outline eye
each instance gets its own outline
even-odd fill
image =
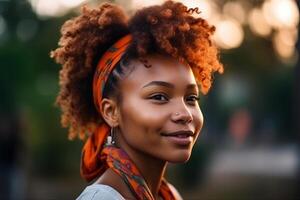
[[[186,100],[188,102],[193,104],[199,101],[199,97],[196,95],[191,95],[187,97]]]
[[[151,96],[150,99],[158,101],[168,101],[168,97],[164,94],[155,94]]]

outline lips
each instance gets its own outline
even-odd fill
[[[194,133],[191,131],[187,131],[183,130],[185,131],[180,131],[165,133],[160,134],[167,139],[169,141],[173,143],[178,145],[183,146],[189,145],[193,141],[193,137]]]
[[[161,135],[166,136],[170,136],[185,137],[192,136],[195,134],[191,131],[187,130],[183,130],[179,131],[166,133],[162,133]]]

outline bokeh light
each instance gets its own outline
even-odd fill
[[[244,24],[246,21],[246,12],[243,6],[240,2],[236,1],[227,1],[223,7],[223,12],[224,14],[233,18],[238,21],[242,24]]]
[[[59,17],[64,15],[72,9],[87,1],[88,0],[50,0],[52,1],[46,0],[29,0],[32,6],[32,7],[35,11],[40,17]]]
[[[244,38],[244,33],[241,24],[235,20],[230,18],[228,19],[222,20],[217,23],[216,26],[216,32],[214,36],[214,38],[217,44],[218,45],[222,48],[224,49],[228,49],[235,48],[240,46]]]
[[[148,6],[155,5],[163,3],[164,0],[160,0],[144,1],[136,0],[132,0],[131,3],[131,9],[134,10],[139,9],[139,8]],[[126,3],[128,7],[128,2],[126,2]]]
[[[197,1],[179,0],[190,8],[194,8],[198,7],[201,12],[200,14],[195,14],[209,21],[210,23],[215,25],[217,29],[215,36],[213,38],[215,42],[220,48],[227,49],[238,48],[242,43],[244,39],[244,31],[242,26],[248,24],[251,31],[256,35],[262,37],[269,37],[274,29],[275,32],[282,32],[281,29],[294,29],[298,26],[299,20],[299,11],[295,1],[291,0],[266,0],[262,3],[260,8],[258,7],[251,8],[251,3],[243,1],[226,1],[222,7],[214,1],[202,0]],[[33,8],[38,15],[42,17],[58,17],[63,15],[82,4],[88,2],[87,0],[29,0]],[[163,0],[143,1],[135,0],[129,1],[117,0],[117,2],[129,10],[135,10],[145,6],[149,6],[163,3]],[[274,36],[273,43],[274,49],[280,57],[287,58],[294,54],[294,48],[289,45],[288,49],[277,36]],[[3,24],[2,27],[6,27]]]
[[[297,37],[297,35],[295,35],[295,31],[293,31],[285,29],[286,30],[281,30],[276,33],[273,38],[274,46],[275,49],[279,56],[285,59],[290,58],[294,55],[295,51],[295,45]]]
[[[267,22],[273,27],[276,32],[273,36],[273,43],[274,49],[277,54],[283,61],[287,61],[289,59],[294,61],[292,62],[296,62],[298,57],[297,52],[295,47],[298,35],[299,11],[295,1],[289,0],[282,1],[276,0],[269,0],[265,1],[262,7],[263,9],[263,13],[265,17]]]
[[[264,16],[262,10],[258,8],[255,8],[250,11],[248,19],[249,26],[252,32],[257,35],[260,36],[266,37],[270,35],[272,31],[272,27],[267,23],[267,21]]]
[[[298,25],[299,21],[299,10],[298,10],[296,2],[292,0],[268,0],[264,2],[263,6],[263,10],[265,17],[269,24],[276,28],[285,27],[294,27]]]

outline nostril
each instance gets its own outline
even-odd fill
[[[183,124],[189,123],[193,121],[193,118],[192,113],[190,109],[185,103],[184,99],[180,98],[178,104],[174,105],[175,110],[173,111],[172,116],[173,121],[176,122],[185,123]]]
[[[190,123],[194,120],[193,119],[191,116],[187,118],[186,123]]]
[[[173,121],[175,121],[177,123],[183,123],[185,124],[190,123],[194,120],[193,119],[192,115],[188,112],[175,112],[175,114],[173,116]]]

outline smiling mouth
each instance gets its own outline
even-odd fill
[[[169,141],[173,143],[181,146],[185,146],[191,144],[193,140],[194,133],[191,131],[175,131],[177,132],[164,133],[160,134],[164,137],[166,137]]]
[[[184,131],[180,131],[165,133],[160,134],[163,136],[172,136],[184,138],[184,137],[193,136],[194,134],[194,132],[187,130],[188,131],[182,130]]]

